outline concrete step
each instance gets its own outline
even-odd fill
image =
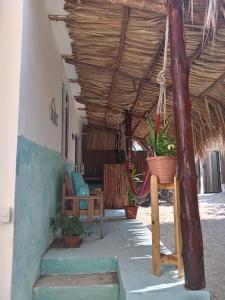
[[[49,275],[41,276],[35,285],[33,289],[33,300],[87,300],[119,300],[119,284],[118,277],[116,272],[109,272],[107,273],[80,274],[62,275]]]
[[[86,257],[85,258],[81,257],[61,257],[53,258],[44,256],[41,262],[41,275],[60,274],[69,274],[100,273],[113,272],[117,272],[118,268],[118,263],[116,257],[94,257],[90,258]]]

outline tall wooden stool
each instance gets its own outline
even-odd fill
[[[151,204],[152,226],[152,262],[153,274],[160,277],[160,268],[161,264],[171,264],[176,265],[178,269],[178,273],[179,277],[182,277],[184,273],[183,268],[183,263],[181,255],[181,250],[182,244],[181,240],[180,223],[180,204],[179,183],[175,175],[174,182],[167,184],[162,184],[158,183],[158,177],[152,174],[151,179]],[[173,198],[174,220],[175,244],[175,253],[171,254],[166,254],[160,253],[160,231],[159,210],[158,191],[162,189],[167,190],[173,190]]]

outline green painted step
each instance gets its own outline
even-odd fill
[[[33,289],[33,300],[119,300],[119,290],[118,277],[116,272],[111,272],[109,273],[80,274],[62,275],[49,275],[41,276],[37,282]]]
[[[88,273],[117,272],[118,268],[118,263],[117,258],[113,257],[107,257],[83,258],[79,257],[73,258],[55,258],[43,257],[41,264],[41,275],[56,274],[71,274]]]

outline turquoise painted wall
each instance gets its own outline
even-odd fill
[[[15,220],[14,247],[12,289],[12,300],[32,300],[32,288],[34,283],[38,277],[40,272],[40,265],[41,257],[46,250],[52,238],[52,229],[49,223],[49,218],[55,216],[56,209],[60,203],[61,195],[61,188],[63,179],[63,175],[66,170],[71,171],[72,165],[67,164],[62,160],[61,155],[57,152],[41,146],[21,136],[18,137],[17,160],[16,193],[15,206]]]

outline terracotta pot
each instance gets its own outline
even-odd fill
[[[80,246],[80,236],[73,236],[71,237],[67,236],[63,236],[63,240],[65,245],[68,247],[72,248],[76,248]]]
[[[138,206],[124,206],[126,218],[129,219],[136,219],[137,214]]]
[[[147,161],[151,174],[151,175],[155,175],[158,177],[159,181],[159,183],[171,183],[174,181],[174,177],[176,174],[176,170],[177,162],[176,157],[168,156],[158,156],[154,157],[147,157],[146,161]]]

